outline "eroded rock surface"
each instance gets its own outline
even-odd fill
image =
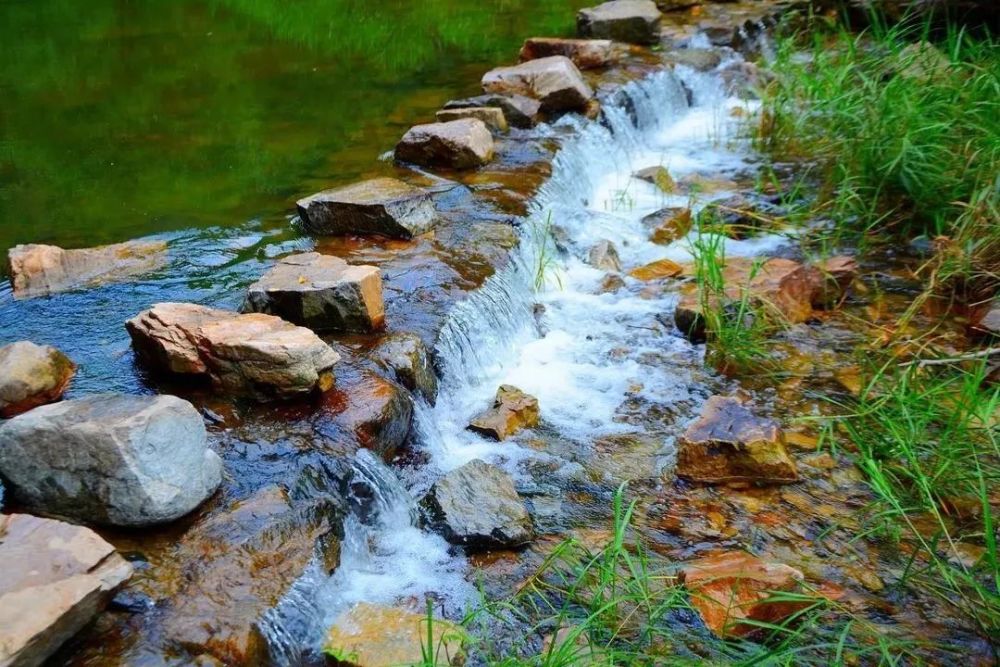
[[[384,367],[391,371],[398,382],[410,390],[418,393],[433,405],[437,395],[438,382],[426,347],[418,335],[407,333],[397,333],[390,335],[376,347],[372,354]]]
[[[477,118],[463,118],[446,122],[417,125],[407,131],[395,148],[395,156],[397,160],[424,166],[458,169],[468,169],[485,165],[494,158],[494,140],[485,123]]]
[[[41,405],[59,400],[75,374],[76,368],[72,361],[56,348],[49,346],[40,346],[28,341],[20,341],[0,347],[0,417],[9,418]]]
[[[533,529],[530,517],[508,474],[499,468],[476,459],[450,472],[435,483],[422,501],[430,525],[452,543],[474,550],[517,547],[527,543],[533,538]]]
[[[683,274],[684,270],[682,266],[671,260],[667,259],[662,259],[631,270],[629,275],[639,280],[646,281],[651,281],[677,277]]]
[[[354,667],[397,667],[401,665],[414,665],[458,667],[466,662],[462,646],[466,633],[458,626],[447,621],[435,619],[431,629],[431,635],[436,654],[432,662],[426,660],[420,649],[427,644],[428,628],[426,615],[395,608],[363,602],[353,606],[338,617],[328,631],[323,650],[336,660],[336,664]]]
[[[394,178],[376,178],[320,192],[298,201],[297,208],[304,227],[309,232],[322,235],[375,235],[407,239],[429,231],[435,223],[435,210],[429,192]]]
[[[40,665],[66,641],[84,627],[108,602],[118,587],[132,575],[132,566],[116,553],[113,547],[89,529],[55,520],[20,514],[0,515],[0,558],[3,574],[0,578],[0,664],[13,667],[32,667]]]
[[[504,440],[524,428],[532,428],[538,425],[540,416],[537,399],[510,385],[502,385],[497,392],[493,406],[474,418],[468,426],[470,430],[499,441]]]
[[[579,69],[594,69],[604,67],[611,63],[614,58],[613,41],[601,39],[571,39],[534,37],[527,39],[520,50],[519,57],[522,62],[553,56],[563,56],[569,58]]]
[[[242,314],[185,303],[161,303],[129,320],[126,325],[138,355],[156,371],[207,378],[219,389],[237,395],[248,396],[262,401],[292,398],[332,387],[333,367],[341,357],[311,331],[270,315],[254,313]]]
[[[12,493],[26,508],[85,521],[125,526],[143,526],[172,521],[190,512],[212,494],[221,482],[222,465],[218,456],[207,447],[206,433],[201,414],[188,402],[172,396],[135,396],[102,394],[40,407],[12,419],[0,428],[0,472],[10,484]]]
[[[776,423],[757,417],[737,399],[732,397],[714,396],[706,401],[701,414],[678,440],[677,475],[693,481],[712,484],[777,484],[794,482],[799,479],[796,467],[785,447],[783,433]]]
[[[593,96],[593,92],[571,60],[563,56],[553,56],[529,61],[515,66],[494,68],[482,77],[482,88],[489,93],[524,95],[539,100],[542,110],[552,112],[584,109]]]
[[[275,315],[317,331],[352,331],[363,332],[381,329],[385,323],[381,273],[378,267],[351,265],[338,257],[311,252],[294,255],[282,259],[248,290],[244,310]]]
[[[578,34],[582,37],[606,39],[636,44],[656,44],[659,40],[661,13],[652,0],[613,0],[597,6],[580,10],[577,15]]]

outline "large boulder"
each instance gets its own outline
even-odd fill
[[[56,246],[39,244],[18,245],[9,250],[8,255],[13,293],[16,298],[26,298],[78,288],[125,280],[157,269],[166,262],[166,243],[161,241],[130,241],[124,243],[81,249],[64,249]]]
[[[298,212],[304,228],[311,233],[323,235],[375,235],[407,239],[429,231],[435,223],[435,213],[429,192],[394,178],[375,178],[338,188],[326,190],[297,201]]]
[[[581,37],[607,39],[636,44],[655,44],[659,42],[661,14],[653,0],[613,0],[597,6],[580,10],[577,15],[578,33]]]
[[[761,629],[761,624],[778,624],[812,604],[807,598],[795,599],[792,595],[802,593],[803,574],[792,567],[779,563],[767,562],[744,552],[720,552],[685,564],[680,571],[680,579],[689,591],[692,605],[700,614],[706,626],[719,637],[735,639],[756,633]]]
[[[143,526],[172,521],[190,512],[213,493],[221,481],[222,464],[218,456],[208,448],[205,428],[200,413],[188,402],[172,396],[135,396],[102,394],[36,408],[5,423],[0,429],[0,473],[9,482],[12,495],[27,509],[86,521],[123,526]]]
[[[329,630],[323,646],[324,653],[333,658],[337,665],[352,667],[398,667],[402,665],[420,665],[424,667],[459,667],[465,660],[463,645],[467,635],[460,626],[441,619],[435,619],[429,628],[426,613],[415,613],[401,609],[360,602],[338,616]],[[429,661],[423,652],[429,634],[433,643],[434,656]]]
[[[59,400],[75,374],[76,368],[72,361],[56,348],[49,346],[40,346],[28,341],[19,341],[0,348],[0,417],[9,418],[38,406]]]
[[[309,329],[294,325],[274,316],[256,313],[242,314],[185,303],[160,303],[129,320],[126,325],[138,355],[157,371],[206,378],[218,389],[237,395],[247,396],[263,401],[297,397],[317,390],[326,391],[333,385],[332,369],[341,357]]]
[[[712,396],[706,401],[701,414],[678,440],[676,473],[680,477],[701,483],[738,485],[755,484],[780,484],[798,481],[799,477],[794,462],[787,452],[783,433],[776,423],[756,416],[737,399],[732,397]]]
[[[452,543],[466,547],[469,551],[522,546],[533,538],[533,529],[530,517],[509,475],[499,468],[476,459],[450,472],[435,483],[422,501],[430,525]]]
[[[540,417],[539,405],[537,399],[510,385],[502,385],[498,389],[492,406],[472,419],[468,428],[481,435],[500,441],[504,440],[525,428],[532,428],[538,425]]]
[[[481,166],[490,162],[494,155],[494,140],[485,123],[477,118],[463,118],[444,122],[416,125],[407,131],[395,148],[395,156],[398,161],[413,163],[422,166],[467,169]]]
[[[503,109],[496,106],[472,106],[468,107],[455,107],[447,108],[437,111],[435,115],[437,121],[442,123],[457,120],[471,118],[480,120],[490,128],[499,132],[506,132],[509,128]]]
[[[381,273],[377,267],[351,265],[338,257],[311,252],[289,256],[280,261],[248,289],[244,310],[275,315],[317,331],[347,331],[366,332],[383,328],[385,320]]]
[[[543,111],[552,112],[583,109],[593,97],[593,92],[571,60],[563,56],[553,56],[529,61],[515,66],[499,67],[489,71],[482,78],[483,89],[489,93],[524,95],[538,99]]]
[[[554,56],[566,56],[580,69],[592,69],[604,67],[610,64],[614,58],[613,43],[609,40],[593,39],[527,38],[520,51],[519,58],[521,62]]]
[[[40,665],[66,641],[83,628],[101,611],[116,591],[132,574],[132,566],[114,551],[113,547],[89,529],[55,520],[20,514],[0,515],[0,561],[3,571],[0,581],[0,665],[15,667],[32,667]]]
[[[445,110],[481,107],[493,107],[501,109],[507,122],[511,127],[524,128],[530,128],[538,122],[541,109],[541,104],[538,100],[522,95],[486,94],[472,97],[449,101],[444,106]]]
[[[432,405],[435,401],[438,389],[438,383],[427,348],[419,336],[405,332],[388,335],[373,351],[371,356],[392,373],[397,381],[408,389],[421,395]]]

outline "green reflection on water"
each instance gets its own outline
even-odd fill
[[[584,0],[170,0],[0,0],[0,252],[15,243],[35,241],[78,247],[182,228],[239,224],[251,218],[280,216],[298,195],[384,169],[377,160],[413,122],[427,120],[448,97],[476,93],[478,78],[487,67],[514,59],[520,40],[531,35],[571,33],[575,9],[588,3]]]

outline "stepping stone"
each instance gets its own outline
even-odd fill
[[[478,167],[490,162],[494,155],[494,140],[485,123],[477,118],[465,118],[452,121],[418,125],[409,129],[395,148],[395,160],[430,167],[443,167],[460,170]]]
[[[580,69],[593,69],[605,67],[614,60],[613,42],[609,40],[591,39],[536,38],[527,39],[520,50],[519,57],[522,62],[553,56],[563,56],[568,58]]]
[[[577,15],[578,34],[582,37],[613,40],[622,42],[645,45],[658,43],[660,36],[661,13],[652,0],[613,0],[597,6],[580,10]]]
[[[343,331],[366,332],[384,328],[385,320],[381,274],[377,266],[353,266],[338,257],[311,252],[294,255],[282,259],[261,278],[249,287],[243,310],[274,315],[316,331]]]
[[[429,192],[393,178],[376,178],[333,189],[323,191],[298,201],[297,208],[304,227],[311,233],[323,235],[375,235],[407,239],[429,231],[435,223],[435,213]]]
[[[49,346],[40,346],[28,341],[19,341],[0,348],[0,417],[10,418],[38,406],[59,400],[75,374],[76,368],[72,361],[56,348]]]
[[[531,128],[538,122],[542,104],[538,100],[522,95],[516,95],[486,94],[447,102],[444,106],[444,110],[473,107],[496,107],[502,110],[507,122],[511,127],[524,128]]]
[[[553,56],[529,61],[515,66],[499,67],[489,71],[483,76],[482,83],[484,91],[491,93],[525,95],[539,100],[542,111],[551,112],[578,110],[584,109],[593,97],[593,92],[571,60],[563,56]]]
[[[436,119],[440,122],[448,122],[462,119],[471,118],[480,120],[488,127],[499,132],[505,132],[509,129],[507,121],[503,111],[500,107],[480,106],[461,108],[446,108],[436,112]]]

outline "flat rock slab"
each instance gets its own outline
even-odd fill
[[[297,326],[277,317],[260,313],[242,314],[187,303],[160,303],[125,323],[137,353],[151,367],[161,372],[207,378],[220,390],[265,401],[298,397],[317,390],[326,391],[333,385],[333,367],[341,357],[309,329]]]
[[[712,396],[706,401],[701,414],[678,440],[677,475],[693,481],[712,484],[778,484],[798,481],[799,477],[794,463],[786,450],[783,433],[775,422],[757,417],[737,399],[732,397]]]
[[[515,66],[494,68],[484,75],[482,81],[483,90],[489,93],[524,95],[539,100],[543,111],[552,112],[584,109],[593,97],[593,92],[571,60],[564,56],[552,56],[529,61]]]
[[[683,267],[672,260],[666,259],[661,259],[643,266],[632,269],[628,274],[634,278],[644,281],[650,281],[659,280],[667,278],[675,278],[682,275],[684,271]]]
[[[422,653],[422,647],[426,646],[429,631],[426,615],[361,601],[337,617],[328,632],[323,651],[334,658],[338,664],[354,667],[398,667],[402,665],[414,665],[451,667],[464,664],[463,644],[467,634],[458,626],[442,619],[435,619],[430,630],[435,652],[434,660],[429,662]]]
[[[655,44],[659,42],[660,33],[661,13],[652,0],[613,0],[597,6],[580,10],[577,15],[578,34],[582,37],[611,40],[642,45]]]
[[[219,457],[208,448],[205,427],[200,413],[188,402],[172,396],[137,396],[102,394],[36,408],[0,426],[0,473],[10,484],[12,495],[28,509],[87,521],[124,526],[143,526],[172,521],[190,512],[213,493],[221,481],[222,466]]]
[[[445,110],[474,107],[496,107],[502,110],[507,122],[511,127],[524,128],[531,128],[538,122],[542,104],[537,100],[523,95],[486,94],[447,102],[444,106]]]
[[[487,410],[473,418],[468,427],[472,431],[499,441],[504,440],[525,428],[532,428],[538,425],[540,417],[539,407],[537,399],[510,385],[503,385],[498,389],[493,405]]]
[[[0,347],[0,417],[9,418],[38,406],[59,400],[75,374],[76,368],[72,361],[56,348],[49,346],[40,346],[28,341],[21,341]]]
[[[469,551],[522,546],[529,542],[534,534],[530,517],[508,474],[499,468],[476,459],[450,472],[435,483],[422,501],[430,525],[452,543],[466,547]]]
[[[454,169],[469,169],[485,165],[494,158],[494,140],[485,123],[477,118],[463,118],[446,122],[417,125],[407,131],[395,148],[395,157],[399,161],[430,167],[442,167]]]
[[[104,607],[119,586],[132,575],[132,566],[114,551],[113,547],[89,529],[55,520],[20,514],[0,515],[0,562],[4,571],[0,581],[0,664],[21,667],[40,665],[65,642],[90,622]]]
[[[278,316],[316,331],[340,331],[367,332],[384,328],[385,320],[381,272],[376,266],[353,266],[338,257],[311,252],[293,255],[282,259],[260,279],[249,287],[243,311],[264,313]]]
[[[490,129],[500,132],[506,132],[509,128],[503,109],[495,106],[471,106],[442,109],[435,114],[438,122],[448,122],[456,120],[471,118],[480,120]]]
[[[165,265],[167,244],[161,241],[130,241],[124,243],[81,249],[64,249],[56,246],[39,244],[18,245],[9,250],[8,254],[14,298],[29,298],[79,288],[127,280],[153,271]]]
[[[323,191],[298,201],[297,208],[303,225],[310,233],[322,235],[375,235],[407,239],[429,231],[435,223],[435,213],[430,192],[393,178],[376,178],[337,188]]]
[[[568,57],[580,69],[595,69],[605,67],[614,61],[613,41],[600,39],[582,39],[538,38],[527,38],[520,51],[519,56],[520,61],[524,62],[552,56],[561,56]]]

